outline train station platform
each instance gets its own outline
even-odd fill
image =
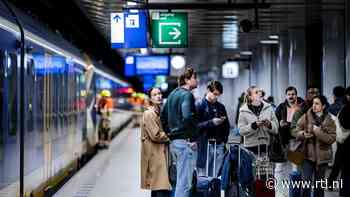
[[[101,150],[94,158],[59,190],[54,196],[57,197],[101,197],[99,196],[110,197],[115,196],[122,197],[126,196],[139,197],[150,196],[150,192],[140,189],[140,140],[140,128],[133,128],[130,126],[125,129],[118,135],[114,138],[109,148],[105,150]]]

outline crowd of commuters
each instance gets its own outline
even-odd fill
[[[298,97],[298,90],[294,87],[288,87],[285,91],[285,100],[276,107],[273,102],[273,98],[265,99],[265,91],[253,85],[239,98],[239,105],[237,111],[236,125],[242,139],[242,145],[257,156],[258,151],[268,153],[269,158],[274,164],[274,177],[277,181],[282,180],[288,180],[293,171],[299,172],[304,180],[314,181],[327,178],[331,181],[341,178],[343,186],[338,194],[345,197],[350,196],[350,169],[345,167],[350,163],[346,158],[346,150],[350,150],[349,130],[350,96],[350,88],[335,87],[333,91],[334,101],[330,105],[325,96],[321,95],[319,89],[315,87],[308,87],[305,99]],[[224,105],[217,100],[224,92],[222,84],[218,81],[213,80],[208,83],[205,96],[196,103],[192,90],[197,87],[197,75],[193,68],[187,68],[179,78],[179,86],[169,94],[166,102],[162,106],[162,95],[159,88],[151,88],[148,93],[150,100],[150,105],[144,113],[141,128],[141,139],[142,143],[141,158],[141,188],[152,190],[152,196],[164,196],[187,197],[192,196],[194,175],[205,175],[206,164],[212,170],[214,156],[217,163],[215,171],[209,170],[209,176],[220,176],[220,170],[226,152],[228,137],[230,133],[230,122]],[[317,188],[313,189],[303,188],[300,196],[307,197],[315,196],[320,197],[324,196],[325,189]],[[289,188],[275,187],[275,196],[289,196]],[[216,141],[216,149],[212,149],[208,157],[206,152],[211,140]],[[332,171],[329,176],[325,175],[330,166]],[[170,167],[173,163],[175,167],[175,174]],[[336,141],[337,148],[333,150],[332,146]],[[334,160],[332,151],[336,151]],[[213,155],[213,150],[217,151]]]

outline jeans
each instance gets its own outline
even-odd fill
[[[225,152],[225,146],[222,142],[222,144],[217,144],[216,147],[216,152],[215,173],[215,177],[218,177],[219,175],[220,169],[223,164],[224,160]],[[206,159],[210,159],[208,161],[209,165],[208,170],[208,176],[213,176],[214,154],[214,144],[209,144],[209,158]],[[202,176],[206,176],[206,168],[199,168],[198,171],[198,175]]]
[[[191,194],[192,184],[193,175],[196,164],[197,156],[197,146],[195,143],[191,143],[185,140],[179,139],[175,140],[173,140],[170,144],[170,151],[172,156],[176,163],[177,177],[175,189],[175,197],[190,197]]]
[[[327,164],[322,164],[316,167],[316,163],[309,160],[304,160],[303,164],[302,165],[302,179],[305,181],[310,181],[314,186],[316,185],[316,181],[319,181],[325,178],[325,172],[327,168]],[[316,187],[314,190],[314,197],[324,197],[324,189],[320,188],[320,186],[319,184],[317,189]],[[307,188],[303,188],[302,195],[302,197],[311,197],[311,189]]]

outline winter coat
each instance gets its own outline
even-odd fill
[[[277,134],[278,132],[278,121],[273,110],[273,109],[270,104],[263,102],[263,107],[258,117],[256,114],[255,114],[249,109],[247,104],[244,104],[240,109],[240,113],[238,123],[238,128],[240,129],[240,133],[244,138],[244,146],[247,147],[252,147],[265,144],[269,144],[270,142],[270,134]],[[253,123],[259,120],[263,120],[266,119],[270,121],[271,123],[272,128],[261,128],[253,129],[252,126]]]
[[[185,89],[181,87],[178,87],[170,93],[164,106],[161,113],[161,119],[162,125],[165,131],[172,140],[179,139],[189,139],[194,142],[198,136],[197,118],[196,114],[195,103],[195,99],[193,95],[190,90]]]
[[[305,144],[304,153],[305,151],[305,158],[316,163],[318,165],[331,162],[332,160],[332,145],[336,139],[336,126],[334,121],[331,116],[327,113],[324,114],[322,120],[321,125],[320,123],[321,131],[319,132],[314,132],[315,137],[307,139],[306,140],[303,134],[304,131],[312,133],[313,127],[316,123],[315,116],[311,109],[309,109],[306,114],[301,117],[297,124],[296,133],[292,133],[297,139],[303,141]]]
[[[228,119],[226,110],[224,105],[218,102],[211,104],[204,98],[196,104],[196,109],[198,116],[198,127],[200,131],[200,135],[198,139],[197,138],[198,150],[197,167],[201,168],[205,168],[207,156],[207,149],[208,139],[215,139],[218,144],[227,143],[228,138],[230,129],[230,125]],[[220,125],[215,126],[212,120],[215,117],[220,117],[225,116],[226,118],[224,122]]]
[[[222,184],[222,189],[226,189],[229,187],[232,176],[236,175],[238,177],[234,177],[240,184],[243,188],[247,187],[253,183],[254,181],[253,169],[253,165],[254,155],[252,155],[249,151],[244,149],[245,148],[239,148],[239,146],[230,146],[229,149],[230,151],[225,155],[224,162],[222,169],[222,178],[221,176]],[[238,156],[238,152],[240,149],[240,164],[238,164],[239,160]],[[239,167],[240,169],[237,168]],[[234,173],[231,172],[236,172]]]
[[[149,108],[148,110],[143,113],[143,116],[141,128],[141,189],[158,190],[170,190],[171,188],[168,175],[168,147],[167,143],[169,140],[166,134],[162,129],[160,120],[159,115],[153,108]]]

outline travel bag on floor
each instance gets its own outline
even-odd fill
[[[221,193],[221,181],[220,179],[216,177],[216,141],[212,139],[210,139],[209,141],[208,139],[207,154],[206,171],[206,175],[204,176],[197,176],[196,189],[195,196],[198,197],[220,197]],[[213,177],[209,176],[209,156],[210,142],[213,142],[214,146],[214,153],[213,172]]]

